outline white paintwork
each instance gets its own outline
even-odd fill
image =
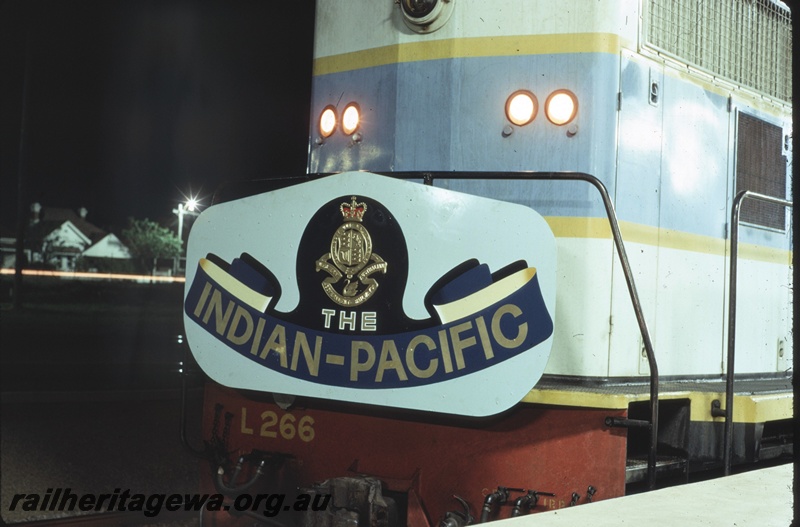
[[[611,284],[610,280],[613,244],[611,240],[606,239],[557,237],[558,255],[557,286],[559,296],[554,324],[554,343],[546,370],[546,374],[603,377],[608,376],[609,352],[609,318]],[[585,265],[588,260],[592,265]]]
[[[766,371],[785,372],[793,366],[792,303],[792,268],[785,265],[750,260],[740,259],[738,265],[738,286],[736,336],[736,354],[735,369],[736,373],[754,373]],[[783,346],[783,356],[779,356],[779,344],[782,340]],[[725,337],[727,343],[727,325]]]
[[[555,321],[554,342],[546,373],[558,375],[601,377],[634,377],[650,373],[642,354],[643,343],[621,267],[610,239],[558,237],[557,241],[559,267],[557,272],[559,296]],[[626,247],[645,317],[655,350],[661,375],[718,375],[725,372],[727,341],[727,255],[691,251],[628,241]],[[743,258],[739,262],[739,301],[737,305],[737,351],[736,372],[744,374],[786,370],[792,368],[791,297],[791,275],[786,265]],[[613,274],[617,279],[612,284],[605,278]]]

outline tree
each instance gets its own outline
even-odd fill
[[[130,251],[132,256],[139,264],[144,272],[155,271],[156,263],[159,258],[175,258],[181,255],[182,247],[181,240],[170,230],[148,219],[138,220],[129,217],[129,226],[122,233],[125,244]]]

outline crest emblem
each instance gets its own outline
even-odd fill
[[[363,219],[368,207],[365,202],[357,202],[357,198],[353,196],[350,203],[341,203],[339,209],[342,215],[343,222],[333,234],[330,245],[330,251],[316,261],[316,271],[322,270],[331,275],[322,281],[321,285],[328,297],[340,306],[349,307],[361,305],[372,296],[379,285],[373,275],[379,272],[385,275],[388,263],[372,251],[372,239],[369,232],[363,224]]]

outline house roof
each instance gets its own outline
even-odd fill
[[[28,226],[26,237],[26,243],[30,242],[35,244],[41,242],[47,236],[68,221],[94,244],[108,234],[102,229],[89,222],[74,211],[68,208],[48,207],[42,207],[39,216],[39,220]]]
[[[83,256],[89,257],[110,258],[131,258],[130,250],[112,233],[110,233],[83,252]]]

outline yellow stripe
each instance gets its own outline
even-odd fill
[[[546,216],[545,219],[556,237],[575,238],[596,238],[611,239],[612,237],[608,219],[604,218],[576,217],[554,216]],[[623,233],[623,240],[627,240]]]
[[[760,395],[734,395],[733,418],[734,422],[753,423],[761,423],[791,418],[793,414],[793,394],[787,393]],[[713,400],[719,400],[724,408],[725,402],[725,393],[693,393],[691,399],[691,420],[695,421],[716,422],[724,422],[724,418],[713,418],[710,414],[710,408]]]
[[[635,53],[635,43],[622,41],[619,35],[607,33],[575,33],[563,34],[474,37],[413,42],[384,46],[358,51],[315,58],[313,64],[313,75],[317,76],[384,65],[425,60],[479,57],[577,53],[620,53],[623,45]],[[698,74],[667,67],[666,74],[700,85],[705,89],[726,97],[733,91],[747,103],[772,115],[781,115],[781,109],[788,111],[792,107],[782,102],[743,90],[723,80],[722,86],[707,78],[707,74]],[[631,56],[638,60],[644,58],[639,54]]]
[[[636,400],[634,396],[623,394],[610,394],[591,392],[580,392],[565,390],[546,390],[532,389],[521,401],[525,403],[592,408],[615,409],[617,410],[626,409],[630,403]]]
[[[606,33],[577,33],[563,34],[476,37],[421,41],[385,46],[364,50],[316,58],[313,64],[313,75],[317,76],[384,65],[429,60],[462,58],[574,53],[605,53],[618,54],[620,50],[620,39],[618,35]]]
[[[525,403],[619,410],[627,409],[630,403],[647,401],[650,394],[612,394],[596,392],[582,392],[566,390],[544,390],[532,389],[521,401]],[[781,393],[760,395],[734,395],[734,404],[733,421],[743,423],[761,423],[792,418],[793,414],[793,395],[790,391]],[[695,392],[683,391],[658,394],[660,400],[690,399],[690,420],[701,422],[723,422],[724,418],[714,418],[710,414],[712,400],[720,400],[724,408],[725,392]]]
[[[720,256],[727,256],[729,241],[714,237],[655,227],[630,222],[620,221],[620,230],[625,243],[636,243]],[[556,237],[573,238],[589,238],[612,239],[611,232],[607,218],[570,217],[550,216],[545,219]],[[793,252],[754,244],[739,243],[739,256],[743,259],[786,265],[791,264]]]

